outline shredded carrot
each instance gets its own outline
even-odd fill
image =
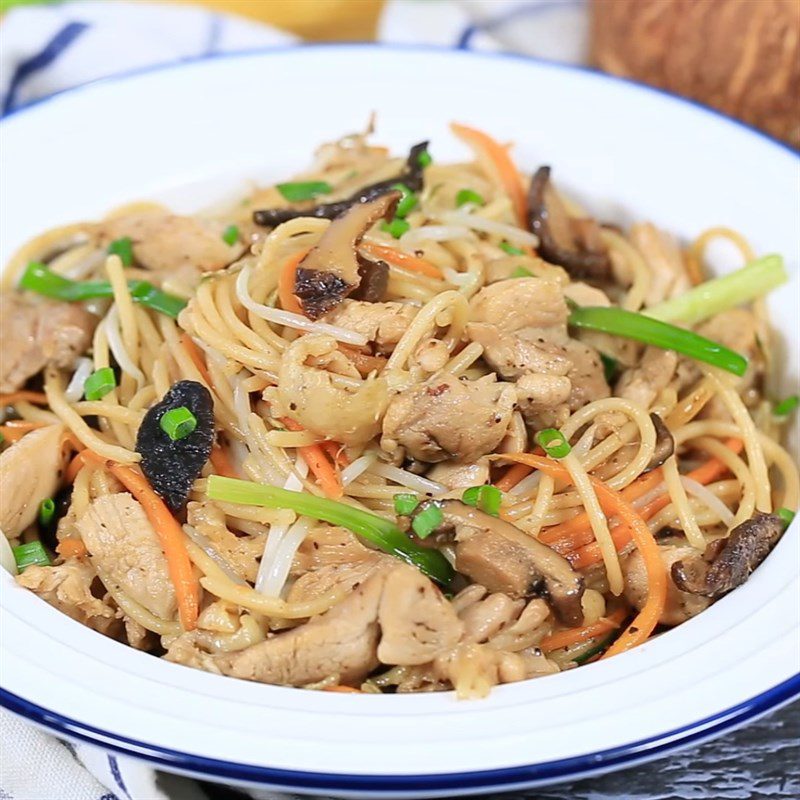
[[[418,272],[431,278],[443,280],[444,276],[439,268],[430,262],[418,256],[394,249],[394,248],[370,242],[362,242],[359,248],[369,255],[412,271]]]
[[[503,492],[507,492],[515,486],[529,474],[534,470],[523,464],[515,464],[508,468],[502,477],[494,484],[496,488]]]
[[[280,273],[278,284],[278,295],[281,306],[283,310],[297,314],[304,315],[303,310],[297,298],[294,294],[294,289],[297,269],[310,250],[310,248],[301,251],[288,258],[283,267]]]
[[[239,476],[233,466],[229,458],[226,450],[218,444],[213,445],[209,459],[216,473],[221,476],[232,478],[238,478]]]
[[[47,423],[37,422],[31,422],[19,420],[11,420],[0,427],[0,431],[5,441],[12,443],[19,441],[23,436],[33,430],[45,427]]]
[[[104,465],[123,485],[142,506],[158,537],[166,558],[170,579],[175,589],[181,623],[184,629],[188,631],[196,627],[199,610],[200,587],[185,545],[186,537],[181,526],[158,495],[154,491],[144,476],[137,470],[127,466],[111,463],[91,451],[87,450],[84,457]]]
[[[628,613],[626,607],[621,607],[607,616],[601,618],[596,622],[588,626],[563,630],[545,637],[539,644],[540,649],[546,653],[586,641],[618,628],[624,621]]]
[[[320,445],[335,465],[342,467],[347,466],[350,462],[347,456],[343,445],[338,442],[331,440],[326,440],[320,443]]]
[[[527,201],[521,177],[508,152],[508,148],[501,145],[486,133],[457,123],[452,123],[451,128],[455,135],[472,147],[485,154],[495,167],[499,179],[512,202],[518,224],[522,228],[527,229]]]
[[[322,445],[326,443],[305,446],[297,448],[308,465],[310,470],[327,497],[331,499],[339,499],[343,494],[343,488],[336,470],[331,462],[326,457],[326,451]],[[285,417],[280,420],[288,430],[297,431],[305,430],[300,424],[289,418]],[[338,446],[335,442],[330,444]]]
[[[644,605],[632,622],[603,657],[625,651],[645,641],[653,631],[663,611],[666,599],[667,577],[658,546],[645,521],[620,493],[610,488],[600,480],[588,475],[600,503],[606,513],[612,510],[630,530],[634,541],[644,561],[648,585],[648,596]],[[526,464],[540,470],[554,479],[572,483],[571,475],[565,467],[550,458],[529,454],[503,454],[503,458]]]
[[[372,372],[379,372],[384,368],[387,362],[386,358],[365,353],[355,347],[339,344],[338,348],[353,364],[362,376],[365,376]]]
[[[329,692],[340,693],[363,693],[361,690],[351,687],[344,685],[333,685],[329,686],[323,687],[323,691]]]
[[[180,337],[180,341],[187,354],[200,373],[203,379],[210,388],[213,384],[203,356],[200,350],[194,341],[188,333],[183,333]]]
[[[56,547],[56,551],[61,557],[65,559],[74,557],[81,558],[87,555],[87,549],[85,545],[80,539],[74,538],[66,538],[61,540]]]
[[[47,405],[48,402],[45,393],[25,390],[21,390],[12,393],[0,395],[0,407],[13,405],[19,402],[24,401],[39,405]]]
[[[79,472],[86,464],[86,459],[85,455],[88,451],[84,450],[77,453],[70,462],[65,473],[65,481],[68,485],[74,483],[75,480]]]

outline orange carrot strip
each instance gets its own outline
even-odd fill
[[[68,485],[74,483],[78,473],[86,464],[86,459],[85,454],[89,451],[84,450],[77,453],[70,462],[65,473],[65,481]]]
[[[619,627],[625,619],[628,612],[626,608],[621,607],[605,617],[601,617],[598,621],[588,626],[563,630],[545,637],[539,644],[540,649],[546,653],[586,641]]]
[[[0,407],[4,407],[9,405],[13,405],[18,402],[25,401],[39,405],[47,405],[48,401],[44,393],[25,390],[21,390],[12,393],[0,395]]]
[[[504,474],[495,484],[496,488],[503,492],[507,492],[515,486],[529,474],[534,470],[523,464],[514,464],[506,470]]]
[[[221,476],[235,478],[239,477],[231,462],[225,449],[218,444],[214,444],[209,458],[216,473]]]
[[[386,246],[370,242],[361,242],[360,249],[376,259],[381,259],[390,263],[425,275],[435,279],[443,280],[444,276],[439,268],[430,262],[420,257]]]
[[[381,371],[387,362],[387,358],[380,356],[376,356],[365,353],[356,348],[341,344],[337,347],[353,364],[363,376],[375,371]]]
[[[74,538],[66,538],[61,540],[56,547],[56,551],[61,557],[65,559],[73,557],[81,558],[87,555],[87,549],[85,545],[80,539]]]
[[[193,630],[196,626],[199,611],[200,587],[185,545],[186,537],[181,526],[158,495],[154,491],[146,479],[139,471],[127,466],[111,463],[87,449],[85,457],[103,465],[114,475],[142,506],[158,537],[166,558],[170,579],[175,589],[181,623],[185,631]]]
[[[338,475],[332,464],[326,457],[326,452],[320,444],[315,444],[297,448],[298,452],[302,455],[326,496],[331,499],[340,499],[343,494],[343,489]],[[288,430],[297,431],[305,430],[300,424],[289,418],[282,418],[281,421]]]
[[[280,272],[278,284],[278,295],[281,306],[283,310],[305,316],[303,310],[294,292],[297,269],[311,248],[301,251],[289,257]]]
[[[0,431],[5,441],[12,443],[19,441],[23,436],[33,430],[45,427],[46,423],[38,422],[31,422],[19,420],[11,420],[4,425],[0,426]]]
[[[527,200],[521,177],[508,152],[507,147],[501,145],[486,133],[457,123],[452,123],[451,128],[455,135],[472,147],[485,154],[495,167],[498,176],[506,192],[511,200],[519,226],[526,230],[528,226],[527,217]]]
[[[203,379],[209,387],[213,386],[203,355],[191,336],[187,333],[183,333],[180,337],[180,342],[191,360],[200,373]]]
[[[333,463],[340,467],[346,466],[350,463],[344,449],[343,445],[338,442],[331,440],[325,440],[319,444],[329,457]]]
[[[667,577],[658,546],[645,521],[620,493],[608,487],[604,482],[590,475],[589,479],[604,510],[611,509],[631,531],[633,539],[644,561],[648,585],[648,594],[646,602],[631,624],[604,655],[621,653],[644,642],[652,633],[663,611],[666,599]],[[504,454],[503,458],[529,465],[556,479],[572,483],[571,475],[565,467],[550,458],[529,454]]]

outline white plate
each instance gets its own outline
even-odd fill
[[[588,72],[508,57],[350,45],[281,50],[197,62],[100,83],[15,114],[0,125],[2,259],[25,239],[48,226],[100,215],[116,204],[139,197],[167,198],[181,208],[193,208],[240,185],[246,176],[277,180],[304,166],[318,143],[362,128],[371,109],[378,111],[379,139],[402,151],[415,141],[430,137],[434,158],[444,160],[466,155],[446,129],[450,119],[474,124],[516,144],[515,157],[527,170],[549,162],[559,183],[572,188],[606,217],[650,219],[688,238],[710,225],[725,224],[746,232],[758,251],[784,253],[794,280],[770,304],[788,350],[784,383],[796,391],[800,334],[797,318],[800,200],[797,155],[740,125],[664,94]],[[453,794],[542,783],[628,765],[722,732],[800,694],[798,619],[798,528],[795,524],[753,579],[697,618],[626,655],[544,679],[498,687],[484,702],[457,702],[451,693],[408,696],[353,696],[306,692],[223,678],[164,662],[102,637],[67,618],[2,576],[3,704],[52,730],[144,758],[165,768],[247,784],[365,796]]]

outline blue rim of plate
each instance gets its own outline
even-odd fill
[[[696,722],[646,739],[584,755],[533,764],[490,770],[442,774],[380,775],[341,774],[291,770],[230,762],[169,749],[108,732],[48,710],[0,687],[0,706],[64,737],[78,740],[161,767],[219,779],[291,789],[362,792],[476,791],[563,781],[622,768],[663,756],[681,748],[706,741],[743,725],[800,697],[800,672],[788,679],[742,703]],[[557,70],[581,73],[599,80],[621,83],[640,91],[654,93],[745,130],[800,160],[800,153],[785,143],[747,124],[697,102],[629,79],[606,74],[590,67],[564,64],[512,53],[494,53],[427,45],[392,45],[356,42],[349,43],[301,44],[244,50],[231,53],[214,53],[146,67],[102,78],[66,89],[13,110],[0,119],[0,126],[8,119],[60,96],[77,92],[95,85],[116,82],[159,71],[174,69],[214,60],[284,53],[304,49],[318,50],[369,49],[403,52],[427,52],[476,59],[486,58],[513,60]]]

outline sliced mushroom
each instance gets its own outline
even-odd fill
[[[456,569],[491,592],[502,592],[515,599],[544,593],[559,618],[567,625],[580,625],[583,619],[582,600],[584,585],[582,577],[572,569],[568,561],[546,545],[528,536],[511,524],[456,500],[422,502],[415,514],[434,504],[442,511],[443,519],[437,533],[456,533]]]
[[[608,275],[611,267],[610,260],[600,237],[596,223],[589,219],[573,219],[569,217],[561,201],[550,185],[550,166],[543,166],[533,175],[529,195],[529,222],[531,230],[540,238],[539,254],[547,261],[564,267],[573,278],[602,278]]]
[[[258,225],[273,227],[299,217],[312,217],[330,219],[338,217],[354,205],[366,203],[390,192],[397,183],[402,183],[415,192],[422,188],[423,178],[423,168],[419,162],[420,155],[427,150],[428,141],[414,145],[410,150],[405,169],[399,176],[366,186],[346,199],[305,209],[285,208],[256,210],[253,214],[253,220]]]
[[[704,555],[678,561],[671,566],[671,575],[674,582],[681,591],[716,599],[743,584],[766,557],[781,537],[784,527],[783,521],[778,515],[756,512],[754,516],[734,528],[720,549],[711,544]]]
[[[644,472],[648,472],[664,464],[666,460],[673,455],[675,448],[674,438],[669,430],[659,415],[655,413],[650,413],[650,418],[656,431],[656,441],[653,455]]]
[[[317,319],[336,306],[347,296],[355,291],[361,284],[363,268],[356,251],[357,246],[368,229],[376,222],[392,212],[401,196],[399,192],[391,192],[371,201],[355,206],[333,221],[318,243],[299,265],[296,274],[294,293],[300,302],[304,313],[312,319]]]
[[[368,259],[358,252],[357,257],[359,265],[360,284],[351,294],[354,299],[370,302],[381,302],[387,290],[389,275],[389,266],[385,261]]]

